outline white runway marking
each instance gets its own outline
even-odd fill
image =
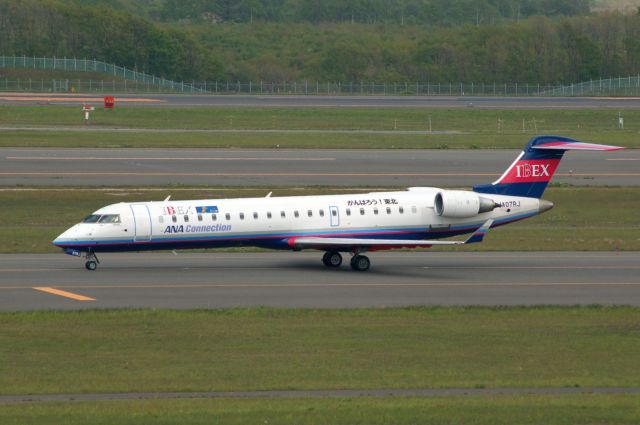
[[[176,157],[169,160],[174,161],[335,161],[336,158],[329,157],[309,158],[295,157],[291,158],[287,157]],[[74,161],[80,160],[95,161],[100,161],[104,160],[113,161],[126,161],[130,160],[149,161],[167,161],[167,157],[86,157],[82,156],[74,157],[69,156],[65,157],[56,157],[58,156],[44,157],[14,156],[10,156],[5,159],[12,160],[51,160]]]

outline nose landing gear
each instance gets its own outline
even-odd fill
[[[97,265],[100,263],[95,253],[87,253],[85,257],[87,260],[85,264],[85,268],[90,271],[93,271],[97,269]]]

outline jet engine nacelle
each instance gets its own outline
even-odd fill
[[[450,218],[465,218],[472,217],[482,213],[491,211],[500,205],[492,200],[481,196],[473,192],[463,191],[446,190],[437,193],[434,202],[435,211],[437,215]]]

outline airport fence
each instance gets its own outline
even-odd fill
[[[81,72],[94,72],[101,73],[120,79],[90,80],[75,80],[63,79],[43,80],[21,79],[5,80],[4,90],[10,89],[21,90],[21,87],[29,87],[33,90],[58,92],[63,91],[83,90],[93,91],[116,90],[116,83],[121,91],[127,92],[135,90],[146,90],[174,92],[182,92],[197,93],[203,91],[187,82],[181,81],[174,81],[101,61],[88,59],[32,57],[22,56],[0,56],[0,68],[16,68]]]
[[[275,82],[255,81],[231,81],[177,82],[96,60],[80,59],[0,56],[0,68],[20,68],[83,72],[95,72],[106,74],[104,79],[75,79],[0,78],[0,91],[76,92],[117,93],[158,93],[284,95],[323,95],[400,96],[404,95],[425,96],[559,96],[563,97],[580,96],[640,96],[640,75],[595,80],[565,85],[557,85],[530,83],[509,83],[397,82],[385,83],[360,81],[356,82],[288,81]]]

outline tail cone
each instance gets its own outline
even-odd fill
[[[550,201],[541,199],[539,201],[539,213],[543,213],[553,208],[554,207],[554,203]]]

